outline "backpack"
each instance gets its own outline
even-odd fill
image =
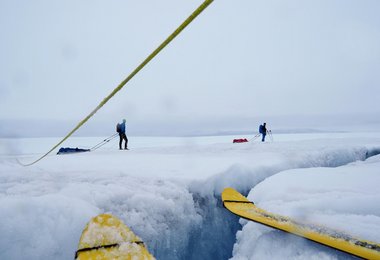
[[[119,133],[121,132],[121,125],[119,122],[116,126],[116,132]]]
[[[263,130],[264,126],[262,125],[260,125],[259,128],[259,133],[262,134],[263,134]]]

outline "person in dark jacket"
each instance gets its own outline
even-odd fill
[[[125,120],[124,118],[122,123],[118,125],[118,130],[117,128],[119,135],[119,149],[122,150],[122,145],[123,139],[125,142],[124,148],[125,150],[129,150],[128,147],[128,139],[126,135],[126,118]]]
[[[265,142],[265,138],[267,133],[266,124],[267,123],[262,123],[264,124],[260,125],[259,129],[259,133],[262,134],[262,142]]]

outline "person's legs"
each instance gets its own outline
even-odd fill
[[[262,134],[262,142],[265,142],[265,138],[266,134]]]
[[[125,149],[128,149],[128,139],[126,135],[124,134],[125,145]]]
[[[122,150],[122,142],[123,138],[121,133],[119,133],[119,149]]]

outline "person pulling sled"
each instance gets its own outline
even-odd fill
[[[266,123],[263,123],[263,124],[259,126],[259,132],[262,136],[262,142],[265,142],[265,138],[267,134],[267,132]]]
[[[122,150],[122,145],[123,139],[125,142],[124,148],[125,150],[129,150],[128,147],[128,139],[126,135],[126,119],[123,119],[122,123],[118,123],[116,127],[116,130],[119,135],[119,149]]]

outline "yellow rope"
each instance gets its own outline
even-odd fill
[[[212,0],[206,0],[176,29],[158,48],[157,48],[138,66],[135,70],[114,89],[107,97],[103,99],[95,109],[87,116],[83,120],[78,123],[76,127],[72,130],[58,143],[53,147],[45,154],[38,159],[31,163],[27,164],[22,164],[25,166],[29,166],[39,161],[45,157],[49,154],[66,140],[75,132],[85,123],[105,104],[119,91],[124,87],[129,80],[130,80],[164,48],[178,35],[205,9],[214,1]]]

